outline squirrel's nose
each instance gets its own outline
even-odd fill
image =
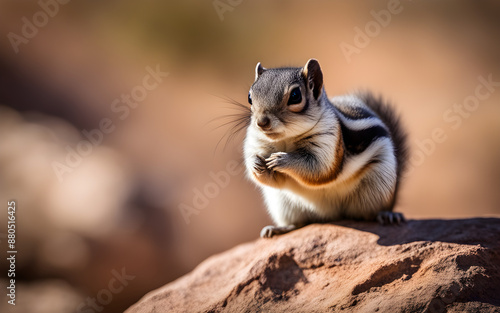
[[[257,125],[263,130],[269,130],[271,127],[271,123],[270,119],[266,116],[257,121]]]

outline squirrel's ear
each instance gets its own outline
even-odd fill
[[[257,79],[263,72],[267,70],[266,68],[262,67],[261,63],[259,62],[258,62],[255,69],[255,80],[257,80]]]
[[[309,59],[303,69],[303,74],[306,79],[308,88],[313,91],[313,97],[317,100],[321,94],[322,89],[323,85],[323,75],[319,63],[316,59]]]

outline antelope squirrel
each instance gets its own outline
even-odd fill
[[[266,69],[258,63],[255,70],[255,80],[248,93],[251,115],[244,143],[244,155],[247,174],[261,189],[269,212],[276,225],[263,227],[261,237],[270,237],[288,232],[310,223],[331,221],[347,218],[367,220],[377,220],[382,223],[399,223],[405,219],[401,213],[392,212],[396,198],[400,179],[407,159],[406,136],[394,111],[387,105],[370,94],[348,95],[339,96],[328,99],[323,86],[323,73],[317,60],[311,58],[303,68],[278,68]]]

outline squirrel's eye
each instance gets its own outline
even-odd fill
[[[252,105],[252,101],[251,96],[249,91],[248,96],[248,102],[251,106]]]
[[[299,87],[296,87],[291,91],[288,102],[288,105],[297,104],[301,102],[302,100],[301,92]]]

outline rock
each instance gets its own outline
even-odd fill
[[[348,221],[331,224],[315,224],[272,239],[260,239],[208,258],[190,273],[159,289],[151,292],[125,312],[131,313],[150,312],[333,312],[337,311],[374,312],[500,312],[500,218],[477,218],[460,220],[412,220],[401,226],[381,226],[374,223]]]

